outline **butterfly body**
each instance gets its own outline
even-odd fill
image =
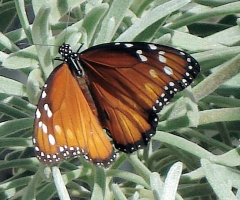
[[[64,63],[59,66],[52,72],[45,85],[40,98],[35,118],[35,124],[33,140],[37,157],[44,163],[54,163],[71,156],[83,155],[87,159],[100,166],[107,166],[112,163],[116,156],[110,142],[102,129],[104,128],[112,139],[116,148],[123,152],[130,153],[135,151],[147,145],[151,137],[155,134],[158,121],[157,114],[163,107],[177,92],[182,90],[190,84],[200,71],[200,67],[196,60],[185,52],[168,47],[151,43],[143,43],[110,43],[94,46],[80,53],[73,53],[69,45],[64,44],[60,47],[59,52],[63,57]]]

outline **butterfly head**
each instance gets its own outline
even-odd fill
[[[68,44],[64,44],[66,43],[63,44],[60,46],[58,52],[59,50],[59,53],[63,58],[65,62],[67,62],[71,56],[72,54],[72,49],[70,45]]]
[[[83,77],[85,75],[84,71],[81,66],[80,61],[79,63],[78,53],[73,53],[71,46],[68,44],[63,43],[59,48],[59,53],[62,57],[64,62],[65,61],[68,64],[71,71],[77,76]]]

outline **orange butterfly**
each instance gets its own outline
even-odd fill
[[[73,53],[69,44],[64,44],[59,48],[59,52],[63,57],[64,62],[53,71],[46,82],[40,97],[35,116],[33,141],[37,158],[42,162],[48,164],[55,163],[67,158],[81,155],[86,159],[98,166],[102,166],[106,167],[114,161],[116,155],[112,146],[103,129],[107,131],[117,149],[126,153],[131,153],[147,145],[151,137],[155,134],[158,121],[157,113],[162,109],[164,105],[170,101],[175,93],[184,89],[190,84],[200,71],[200,67],[197,61],[187,53],[170,47],[149,43],[136,42],[128,43],[123,43],[118,42],[98,45],[90,48],[80,53]]]

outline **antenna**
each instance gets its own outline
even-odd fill
[[[70,15],[71,7],[68,12],[66,13],[68,13],[67,17],[67,21],[65,31],[64,42],[66,42],[67,29],[68,29],[70,19]]]

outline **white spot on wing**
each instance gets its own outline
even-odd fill
[[[164,55],[165,53],[165,51],[159,51],[158,54],[160,55]]]
[[[52,113],[50,109],[47,111],[47,115],[50,119],[52,117]]]
[[[159,54],[159,58],[158,58],[160,62],[165,63],[166,63],[167,60],[164,56],[160,55]]]
[[[59,148],[60,153],[61,152],[65,151],[64,150],[64,149],[61,145]]]
[[[128,48],[133,46],[133,44],[127,43],[126,42],[125,46],[128,47]]]
[[[38,120],[41,116],[41,114],[38,108],[36,111],[36,117]]]
[[[48,132],[47,126],[43,123],[42,124],[42,129],[45,134]]]
[[[142,62],[143,60],[143,62],[147,61],[147,57],[143,55],[139,55],[139,56]]]
[[[41,97],[42,98],[46,98],[47,94],[45,91],[43,91]]]
[[[181,51],[180,52],[181,55],[185,55],[185,53]]]
[[[169,86],[173,87],[175,85],[174,82],[169,82]]]
[[[47,111],[49,108],[48,104],[44,104],[44,106],[43,106],[45,111]]]
[[[137,50],[136,52],[138,55],[141,61],[144,62],[148,60],[146,56],[142,55],[143,51],[142,53],[142,50]]]
[[[150,49],[155,50],[157,49],[157,46],[153,44],[149,44]]]
[[[42,127],[42,123],[43,125],[42,121],[39,121],[38,123],[38,127]]]
[[[52,116],[52,112],[49,107],[48,104],[44,104],[44,109],[46,112],[48,117],[51,118]]]
[[[61,127],[59,125],[55,125],[54,128],[54,129],[57,133],[61,133],[62,131]]]
[[[55,145],[55,141],[56,143],[54,136],[51,134],[48,135],[48,140],[51,145]]]
[[[158,76],[158,75],[154,69],[150,69],[149,72],[149,73],[153,78],[157,78]]]
[[[168,75],[172,75],[173,73],[173,71],[170,67],[166,66],[164,68],[164,72]]]

